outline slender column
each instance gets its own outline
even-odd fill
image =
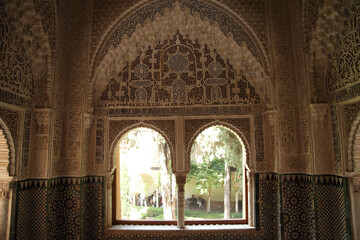
[[[185,228],[185,189],[186,177],[186,173],[176,173],[176,181],[178,188],[178,203],[177,201],[178,209],[178,215],[177,224],[178,228]]]
[[[9,186],[9,182],[0,182],[0,239],[8,239],[7,237],[7,233],[9,218],[9,206],[10,200],[9,196],[10,196]]]
[[[111,227],[112,225],[113,214],[112,207],[112,188],[114,177],[114,172],[107,172],[106,177],[106,209],[105,209],[107,214],[105,215],[107,216],[105,225],[107,225],[104,227]]]

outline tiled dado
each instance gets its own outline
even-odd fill
[[[16,229],[12,230],[16,239],[127,239],[135,238],[140,239],[274,239],[350,239],[348,207],[348,201],[346,195],[346,179],[334,176],[286,175],[281,175],[269,173],[255,175],[256,215],[257,230],[226,230],[222,231],[216,230],[187,231],[139,232],[123,231],[107,233],[104,230],[104,188],[103,177],[62,178],[47,180],[29,180],[17,182],[16,186],[17,202],[16,206],[17,214]]]
[[[17,182],[16,187],[17,200],[16,209],[16,220],[15,228],[12,229],[12,239],[29,239],[33,240],[38,239],[103,239],[103,195],[103,177],[83,177],[81,178],[61,178],[46,180],[42,180],[34,179]]]

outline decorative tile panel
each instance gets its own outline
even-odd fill
[[[104,197],[103,193],[104,189],[104,181],[103,177],[93,177],[83,177],[81,180],[81,198],[80,202],[81,206],[81,227],[80,225],[81,237],[83,239],[103,239],[104,217],[104,212],[103,205]]]
[[[312,177],[307,175],[282,175],[282,203],[283,223],[282,221],[283,229],[283,239],[315,239],[315,220],[314,209],[313,194],[314,194]]]
[[[47,180],[27,180],[18,182],[18,201],[17,212],[16,237],[18,239],[26,239],[33,240],[40,239],[38,240],[46,239],[47,235],[47,226],[46,222],[47,214]]]
[[[316,205],[317,223],[317,227],[318,239],[350,239],[347,231],[346,212],[345,206],[349,203],[345,203],[344,179],[340,177],[330,176],[315,176]]]
[[[57,178],[49,181],[48,204],[48,217],[47,221],[48,231],[48,239],[80,239],[80,178]]]

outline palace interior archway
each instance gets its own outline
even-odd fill
[[[7,228],[8,239],[116,239],[139,236],[146,238],[194,238],[309,239],[346,239],[358,237],[355,204],[358,192],[358,124],[360,93],[359,51],[360,5],[356,0],[342,1],[245,0],[236,1],[222,0],[147,0],[117,1],[108,0],[52,1],[15,0],[0,2],[0,124],[7,141],[9,160],[0,160],[0,173],[6,173],[13,183],[8,200],[11,205]],[[249,216],[247,225],[220,226],[216,230],[198,226],[185,227],[181,210],[175,227],[157,226],[155,230],[133,226],[112,226],[112,191],[114,171],[114,150],[122,134],[135,127],[149,127],[159,132],[170,145],[173,171],[176,176],[179,209],[184,208],[184,186],[189,168],[191,143],[201,131],[212,125],[221,125],[230,128],[243,139],[247,157]]]

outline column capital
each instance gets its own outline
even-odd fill
[[[310,104],[310,111],[311,115],[315,122],[320,123],[322,123],[323,122],[325,117],[330,111],[330,106],[329,104],[325,104],[321,103],[319,104]]]
[[[84,119],[83,123],[85,128],[85,130],[89,130],[93,123],[94,119],[94,115],[89,113],[85,113],[84,116],[83,120]]]
[[[2,197],[8,198],[9,196],[10,189],[11,187],[10,182],[6,181],[1,181],[0,184],[0,198],[4,198]]]
[[[38,127],[38,132],[39,134],[43,134],[47,133],[47,130],[49,126],[50,121],[51,109],[47,108],[36,108],[32,110]]]
[[[184,191],[184,187],[186,182],[186,177],[187,173],[182,172],[179,172],[175,173],[176,178],[176,182],[178,186],[179,191]]]
[[[266,119],[266,122],[268,122],[270,126],[274,126],[276,122],[276,118],[278,113],[278,111],[274,109],[272,110],[267,110],[263,112],[263,117],[265,121]]]

